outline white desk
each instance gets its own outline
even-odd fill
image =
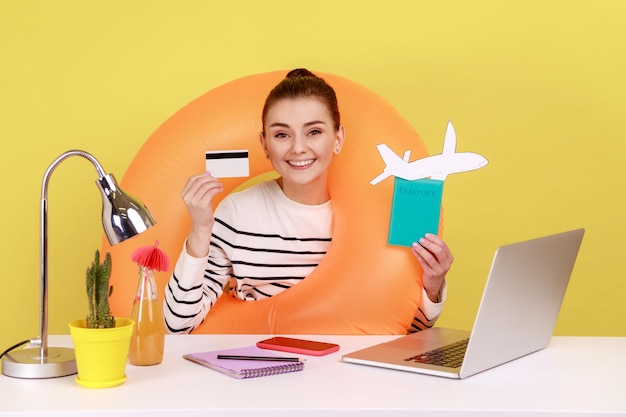
[[[626,338],[572,337],[555,337],[547,349],[463,380],[453,380],[340,362],[341,354],[372,344],[388,340],[393,336],[309,336],[316,340],[338,342],[342,350],[325,357],[308,357],[305,371],[245,380],[232,378],[182,359],[183,353],[251,345],[264,335],[195,335],[190,336],[167,336],[165,358],[161,365],[149,367],[127,366],[128,379],[122,386],[106,389],[89,389],[80,387],[72,377],[38,380],[15,379],[0,375],[0,415],[53,415],[144,416],[149,417],[172,416],[393,416],[481,416],[574,415],[578,417],[604,415],[626,415]],[[51,336],[49,346],[71,346],[70,336]]]

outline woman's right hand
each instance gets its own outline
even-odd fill
[[[221,183],[218,179],[211,176],[210,171],[206,173],[190,177],[186,183],[181,193],[181,197],[186,206],[191,218],[191,229],[187,241],[187,252],[190,256],[197,257],[203,257],[207,255],[209,251],[211,234],[214,221],[214,215],[212,207],[212,200],[215,195],[223,191],[223,187]]]

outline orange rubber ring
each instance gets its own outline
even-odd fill
[[[318,73],[334,88],[338,96],[342,121],[346,131],[346,141],[341,154],[335,156],[329,174],[329,187],[335,214],[333,240],[325,257],[311,275],[297,285],[272,298],[251,302],[242,301],[229,296],[221,297],[196,333],[319,334],[404,334],[411,323],[421,297],[421,268],[408,248],[386,245],[393,184],[392,177],[372,187],[368,182],[383,171],[384,165],[375,146],[383,142],[400,154],[410,148],[413,160],[428,155],[427,149],[414,129],[391,105],[378,95],[345,78],[330,74]],[[111,307],[116,316],[129,316],[138,278],[138,267],[129,257],[136,248],[160,242],[159,246],[175,263],[190,226],[190,219],[179,194],[189,176],[205,171],[204,151],[208,150],[249,149],[251,178],[273,170],[259,144],[261,110],[268,92],[285,76],[287,70],[249,76],[222,85],[194,100],[167,120],[148,138],[131,163],[121,182],[124,188],[144,201],[158,221],[157,225],[133,239],[111,248],[103,237],[102,251],[110,251],[113,259]],[[247,179],[223,179],[224,191],[216,200],[220,200]],[[171,272],[156,273],[159,296],[163,297]]]

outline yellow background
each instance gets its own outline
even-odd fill
[[[0,349],[38,334],[39,300],[39,202],[43,173],[56,156],[74,147],[90,152],[119,179],[145,139],[175,111],[212,88],[247,75],[302,66],[347,77],[375,91],[391,102],[422,136],[431,153],[440,153],[447,120],[455,122],[459,151],[479,152],[491,161],[485,169],[448,177],[444,190],[445,236],[457,259],[449,276],[449,298],[439,325],[471,328],[494,250],[498,245],[583,226],[588,230],[555,331],[561,335],[626,335],[625,193],[626,163],[626,1],[525,0],[521,1],[401,1],[375,2],[322,0],[294,5],[293,1],[66,1],[3,0],[0,4],[0,137],[2,142],[0,268]],[[53,173],[49,189],[50,213],[50,333],[68,333],[67,322],[85,316],[84,271],[101,242],[100,199],[92,166],[81,158],[70,158]]]

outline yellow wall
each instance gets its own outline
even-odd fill
[[[43,172],[56,156],[71,148],[86,149],[120,179],[135,153],[150,133],[182,106],[214,87],[246,75],[301,66],[348,77],[385,97],[413,124],[433,153],[439,153],[447,121],[451,118],[457,131],[459,151],[475,151],[488,157],[491,165],[481,170],[448,177],[444,193],[447,240],[457,258],[449,278],[449,300],[440,324],[470,328],[493,253],[497,245],[577,227],[587,227],[587,234],[556,329],[558,335],[626,335],[626,266],[624,262],[626,150],[626,1],[584,1],[560,0],[490,1],[406,1],[376,2],[319,0],[293,8],[293,1],[133,1],[5,0],[0,3],[0,137],[2,142],[1,203],[0,348],[38,334],[39,272],[38,203]],[[99,195],[93,184],[95,173],[87,161],[72,157],[56,170],[50,183],[50,333],[67,333],[66,322],[84,315],[83,276],[94,250],[100,246]]]

